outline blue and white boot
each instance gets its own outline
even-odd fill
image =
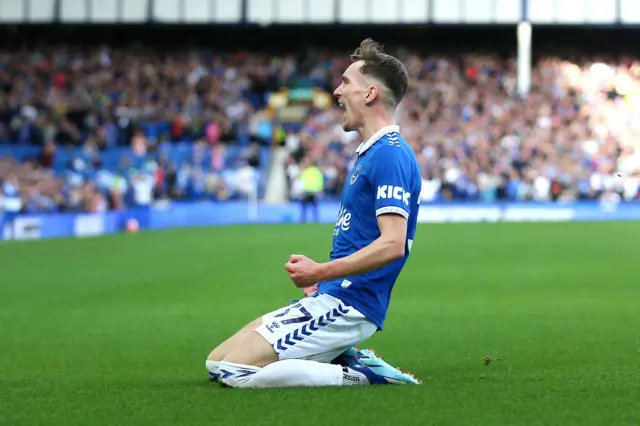
[[[348,367],[358,372],[360,372],[366,376],[370,384],[413,384],[420,385],[422,382],[409,373],[407,373],[391,365],[378,356],[371,349],[365,349],[357,351],[357,357],[352,360]]]

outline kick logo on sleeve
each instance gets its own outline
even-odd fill
[[[403,200],[404,204],[408,206],[411,193],[398,186],[386,185],[382,185],[377,188],[377,195],[376,199],[390,199]]]

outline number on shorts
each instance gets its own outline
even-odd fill
[[[293,309],[297,309],[304,315],[296,318],[292,318],[281,321],[283,325],[298,323],[310,321],[313,317],[306,308],[302,307],[303,306],[299,303],[287,309],[283,312],[273,317],[277,318],[282,317],[286,315]]]

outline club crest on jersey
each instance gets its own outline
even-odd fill
[[[350,185],[353,185],[356,181],[359,175],[362,165],[358,165],[353,175],[351,176],[350,181]]]

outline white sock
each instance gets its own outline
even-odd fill
[[[297,387],[314,387],[356,385],[368,385],[368,381],[362,373],[349,369],[343,370],[343,366],[306,360],[290,359],[275,362],[262,368],[225,362],[221,362],[219,366],[219,373],[222,382],[232,387],[251,388]]]
[[[207,360],[206,363],[206,367],[209,372],[209,375],[212,380],[216,381],[220,381],[220,371],[219,364],[221,364],[217,361]]]

